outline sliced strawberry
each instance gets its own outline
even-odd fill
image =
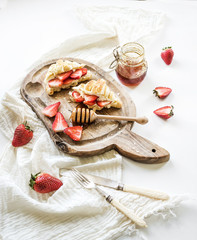
[[[71,69],[70,71],[62,73],[58,75],[57,76],[58,79],[62,81],[66,80],[73,72]]]
[[[69,127],[64,130],[64,134],[65,132],[69,137],[75,141],[80,141],[82,133],[83,128],[80,126],[75,126],[73,127]]]
[[[75,80],[73,79],[69,78],[63,81],[63,85],[65,85],[69,84]]]
[[[81,68],[82,72],[82,76],[86,75],[87,73],[87,68]]]
[[[83,103],[87,105],[91,106],[95,104],[96,104],[96,100],[98,97],[99,96],[91,95],[86,95],[85,93],[84,97],[85,99]]]
[[[44,109],[43,109],[42,113],[46,116],[49,117],[53,117],[57,114],[59,106],[60,106],[60,102],[58,102],[56,103],[48,106]]]
[[[53,88],[57,87],[61,87],[63,83],[62,81],[56,78],[57,79],[53,79],[48,82],[49,87]]]
[[[78,79],[81,78],[81,77],[83,73],[82,69],[79,69],[77,70],[70,75],[70,77],[74,79]]]
[[[59,111],[56,115],[55,119],[53,123],[52,128],[54,132],[63,132],[66,127],[67,129],[68,125],[63,116]]]
[[[99,96],[91,95],[85,95],[87,94],[84,95],[85,101],[90,102],[94,102],[98,97]]]
[[[164,98],[168,96],[172,91],[172,89],[171,88],[163,87],[156,87],[153,91],[154,94],[160,98]]]
[[[97,101],[97,105],[100,107],[104,107],[112,102],[110,101]]]
[[[163,119],[167,119],[174,115],[173,110],[174,107],[172,106],[166,106],[155,110],[154,113],[160,117],[165,118]]]
[[[83,98],[80,94],[81,93],[76,92],[78,91],[73,91],[72,93],[73,99],[74,97],[75,102],[83,102],[84,99]]]
[[[84,101],[82,102],[87,105],[92,106],[96,104],[96,101],[90,101],[92,102]]]

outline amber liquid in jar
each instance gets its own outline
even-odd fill
[[[127,86],[135,86],[141,83],[145,77],[147,72],[147,63],[144,57],[144,49],[140,44],[136,43],[127,43],[121,48],[120,52],[117,66],[115,71],[121,83]]]

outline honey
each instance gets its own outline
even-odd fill
[[[115,48],[114,53],[115,59],[112,64],[116,63],[115,69],[117,76],[121,83],[127,86],[135,86],[141,83],[145,77],[146,75],[148,66],[144,56],[144,49],[140,44],[136,43],[132,42],[134,43],[128,43],[124,45],[119,49],[121,47]]]

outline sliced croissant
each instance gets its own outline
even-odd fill
[[[64,60],[59,60],[54,64],[52,64],[49,68],[45,77],[44,82],[46,86],[46,91],[49,95],[53,95],[55,93],[53,92],[58,92],[62,90],[60,89],[67,89],[73,86],[75,86],[84,81],[89,80],[92,78],[92,74],[88,69],[86,74],[77,79],[71,79],[69,78],[70,81],[65,81],[65,84],[59,84],[62,86],[55,86],[51,87],[49,83],[59,77],[58,76],[58,75],[71,71],[75,72],[76,70],[84,68],[85,65],[83,64],[79,64],[79,63],[67,60],[63,61]]]
[[[85,84],[83,83],[76,87],[73,87],[73,91],[69,93],[70,97],[73,102],[79,102],[78,99],[85,104],[88,108],[92,108],[94,111],[103,109],[104,108],[112,108],[110,107],[120,108],[122,107],[122,103],[118,96],[108,87],[105,80],[103,79],[99,79],[96,81],[97,80],[92,80]],[[77,96],[77,98],[74,97]]]

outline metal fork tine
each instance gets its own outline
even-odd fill
[[[81,179],[74,171],[71,171],[72,174],[77,181],[84,187],[86,187],[86,183],[83,181]]]
[[[81,176],[78,174],[77,173],[77,172],[72,169],[71,173],[75,176],[81,180],[82,180]]]
[[[79,173],[78,175],[78,172],[74,170],[72,170],[72,173],[77,177],[81,180],[79,181],[85,182],[85,181]]]
[[[94,182],[90,181],[84,176],[78,170],[74,168],[72,168],[71,171],[72,174],[75,178],[83,187],[91,189],[95,189],[103,196],[104,196],[107,201],[118,210],[124,214],[134,222],[140,226],[142,227],[146,227],[147,226],[145,221],[137,216],[131,210],[127,208],[123,205],[117,200],[112,197],[107,193],[101,189],[97,186],[96,186]]]
[[[73,168],[73,172],[74,172],[79,176],[83,179],[82,180],[88,183],[90,182],[85,176],[80,173],[77,169]]]

